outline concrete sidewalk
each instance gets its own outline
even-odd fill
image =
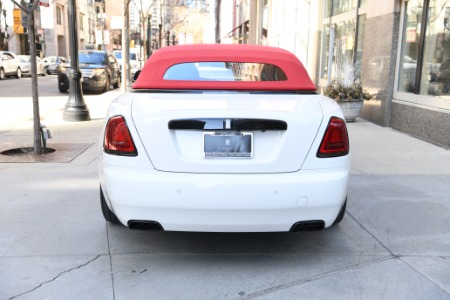
[[[97,162],[99,134],[109,101],[121,92],[109,92],[100,97],[85,97],[93,121],[69,123],[62,120],[62,110],[67,99],[48,99],[43,114],[43,124],[52,129],[55,137],[48,143],[81,143],[91,145],[68,163],[0,163],[0,299],[293,299],[450,299],[450,151],[388,128],[383,128],[360,119],[348,125],[351,143],[352,166],[347,213],[342,223],[338,226],[320,232],[251,234],[154,233],[134,231],[105,223],[101,214],[98,195]],[[25,145],[32,142],[31,119],[24,115],[18,122],[1,118],[0,129],[1,144]]]

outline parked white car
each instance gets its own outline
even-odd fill
[[[17,78],[21,78],[22,76],[22,71],[20,65],[20,63],[16,56],[13,52],[5,51],[0,51],[0,80],[4,79],[7,76],[14,76]]]
[[[132,79],[134,75],[140,68],[139,54],[135,52],[130,51],[130,74]],[[121,72],[122,72],[123,66],[123,62],[122,51],[118,50],[114,50],[113,53],[116,58],[117,62],[119,63]]]
[[[301,63],[294,54],[282,49],[265,46],[213,44],[209,45],[185,45],[166,47],[157,51],[150,57],[133,85],[133,91],[122,94],[111,103],[101,135],[101,149],[99,162],[100,200],[103,215],[108,222],[125,224],[131,229],[144,229],[162,231],[256,232],[275,232],[323,229],[339,223],[345,215],[347,196],[347,183],[349,175],[349,144],[346,124],[340,107],[334,100],[316,93],[316,88]]]
[[[18,55],[17,57],[19,61],[23,76],[28,75],[26,76],[31,76],[31,56],[29,55]],[[36,57],[37,75],[40,75],[45,76],[46,74],[43,62],[41,60],[39,57]]]

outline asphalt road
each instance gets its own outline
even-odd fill
[[[0,81],[0,97],[6,97],[10,98],[21,97],[26,97],[31,96],[31,77],[28,76],[18,79],[14,77],[8,77]],[[38,76],[38,86],[39,96],[45,97],[52,96],[59,96],[61,95],[58,90],[57,79],[57,75],[48,75],[46,76]]]
[[[30,76],[26,76],[19,79],[12,77],[7,77],[3,80],[0,80],[0,99],[3,97],[11,98],[22,97],[27,97],[31,96],[31,88],[32,88]],[[38,87],[39,97],[53,97],[65,95],[68,95],[68,93],[60,93],[58,89],[57,75],[47,75],[45,76],[38,76]],[[86,92],[85,95],[97,95],[96,93]]]
[[[9,130],[15,127],[17,123],[21,121],[32,120],[33,114],[32,87],[32,81],[30,76],[18,79],[14,77],[8,77],[0,81],[0,132]],[[53,112],[62,110],[69,99],[69,93],[60,93],[58,89],[57,75],[48,75],[44,76],[38,76],[38,85],[39,111],[43,121],[45,124],[45,116]],[[104,97],[104,94],[90,93],[84,93],[84,100],[87,102]],[[118,92],[120,90],[115,88],[112,93]],[[104,106],[103,110],[106,115]]]
[[[61,120],[61,113],[66,97],[44,97],[46,106],[42,117],[55,134],[49,145],[84,145],[88,148],[73,155],[74,159],[64,163],[0,163],[0,299],[263,299],[450,299],[450,151],[388,128],[383,128],[361,120],[349,125],[352,164],[347,212],[340,225],[321,231],[293,233],[200,233],[131,231],[125,227],[107,224],[102,217],[99,201],[97,166],[99,135],[108,104],[118,91],[86,97],[93,121],[68,123]],[[12,95],[4,96],[2,84],[17,81],[13,79],[0,82],[0,115],[0,125],[9,129],[0,132],[0,147],[30,143],[30,120],[18,120],[15,116],[23,114],[23,107],[12,107]],[[4,116],[13,116],[4,124]],[[39,78],[50,83],[53,78]]]

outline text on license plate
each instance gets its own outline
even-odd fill
[[[218,157],[229,158],[253,158],[253,133],[247,132],[203,132],[203,157],[208,158],[214,158]]]

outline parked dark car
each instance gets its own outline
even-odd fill
[[[82,87],[83,91],[100,92],[105,92],[109,90],[111,84],[117,89],[120,85],[120,81],[121,77],[119,64],[112,53],[105,51],[80,51],[78,55],[79,67],[82,74]],[[70,57],[66,63],[61,65],[58,71],[58,88],[61,93],[66,93],[69,88],[69,81],[67,73],[70,69]]]

